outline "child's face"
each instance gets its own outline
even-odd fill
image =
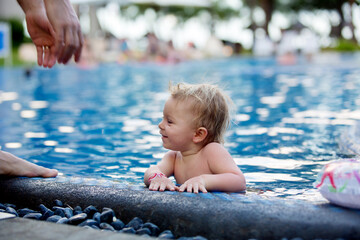
[[[182,101],[178,101],[170,97],[165,104],[163,112],[163,120],[159,123],[160,133],[162,136],[163,146],[167,149],[184,152],[190,149],[196,129],[195,130],[193,122],[194,118],[194,115],[191,110],[192,109],[192,105],[190,100]]]

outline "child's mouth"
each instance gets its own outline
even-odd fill
[[[162,137],[163,138],[167,138],[167,136],[166,136],[160,132],[160,134]]]

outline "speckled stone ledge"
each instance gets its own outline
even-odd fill
[[[339,142],[339,146],[340,150],[343,154],[347,154],[360,156],[360,121],[357,121],[356,124],[350,127],[340,135]]]
[[[93,205],[99,208],[110,207],[124,220],[128,221],[137,216],[146,221],[150,221],[159,226],[161,230],[169,229],[177,236],[193,236],[200,235],[210,239],[248,239],[252,238],[265,239],[275,239],[299,237],[303,239],[333,239],[337,238],[350,239],[360,239],[360,211],[343,208],[328,204],[314,204],[304,201],[273,198],[269,199],[258,196],[238,193],[217,193],[201,194],[170,192],[153,192],[142,186],[125,184],[119,181],[114,181],[94,179],[57,177],[50,179],[38,179],[20,178],[0,179],[0,201],[13,203],[21,207],[27,207],[34,208],[40,204],[51,205],[55,199],[59,199],[65,203],[74,206],[78,205],[82,207]]]

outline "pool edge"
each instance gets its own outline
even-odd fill
[[[156,224],[163,230],[168,229],[172,230],[177,236],[194,236],[199,235],[212,239],[235,239],[246,238],[275,239],[301,237],[302,239],[329,238],[360,239],[360,211],[343,208],[328,204],[313,204],[299,200],[283,200],[275,198],[271,199],[249,197],[242,194],[228,194],[224,193],[210,194],[195,194],[172,192],[152,192],[145,188],[128,186],[121,184],[109,185],[90,185],[85,182],[74,184],[67,182],[59,182],[45,179],[11,178],[0,179],[0,201],[14,203],[20,206],[25,206],[35,208],[41,203],[51,206],[56,198],[72,206],[78,205],[83,206],[94,205],[100,209],[104,207],[111,207],[123,221],[128,221],[136,216]]]

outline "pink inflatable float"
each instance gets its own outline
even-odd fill
[[[325,165],[320,172],[316,181],[313,185],[318,188],[323,197],[330,201],[331,203],[346,207],[360,209],[360,159],[340,159],[331,162]]]

